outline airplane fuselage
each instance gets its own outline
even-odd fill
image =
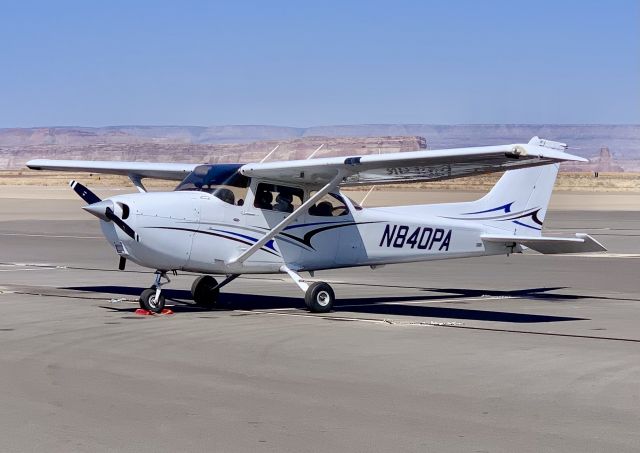
[[[343,196],[349,211],[338,216],[318,216],[307,213],[300,216],[272,240],[242,263],[231,263],[235,257],[239,256],[285,217],[289,213],[260,209],[248,204],[241,206],[229,204],[206,192],[184,191],[178,192],[131,194],[111,197],[117,215],[127,214],[125,220],[137,233],[136,238],[131,238],[109,221],[101,221],[103,233],[120,255],[143,266],[155,269],[191,271],[201,273],[279,273],[283,264],[294,270],[306,271],[355,266],[374,266],[388,264],[508,253],[510,250],[501,245],[484,243],[479,236],[487,231],[487,227],[470,221],[448,219],[426,213],[414,207],[362,208],[356,206]]]

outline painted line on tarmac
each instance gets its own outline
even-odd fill
[[[389,324],[389,321],[384,319],[337,316],[330,316],[319,314],[315,314],[302,312],[298,313],[286,312],[277,312],[274,310],[265,311],[261,310],[233,310],[234,312],[238,312],[250,314],[259,314],[281,316],[300,317],[329,320],[336,320],[340,321],[343,320],[356,321],[377,324]]]
[[[56,269],[54,268],[22,268],[18,269],[0,269],[0,272],[15,272],[32,271],[47,270]]]
[[[622,253],[583,253],[579,254],[556,254],[556,256],[565,257],[588,258],[612,258],[635,259],[640,258],[640,254]]]
[[[334,321],[350,321],[386,325],[391,325],[403,327],[439,327],[472,330],[490,332],[510,333],[532,335],[547,336],[582,339],[639,343],[640,339],[586,335],[557,333],[551,332],[541,332],[511,329],[505,329],[484,327],[466,326],[459,322],[425,321],[397,321],[386,319],[367,318],[340,316],[330,316],[318,314],[304,313],[288,313],[271,311],[251,310],[233,310],[249,314],[261,314],[281,316],[313,318]]]
[[[495,332],[512,333],[533,335],[550,336],[572,338],[601,340],[627,342],[640,343],[640,339],[613,337],[594,336],[590,335],[570,334],[547,332],[541,332],[510,329],[506,329],[483,327],[466,326],[458,325],[450,325],[445,324],[441,325],[434,325],[438,327],[445,327],[463,329]]]
[[[471,301],[499,300],[502,299],[517,299],[522,297],[516,296],[488,296],[486,297],[453,298],[429,300],[429,299],[414,301],[399,301],[387,302],[371,303],[361,304],[339,305],[335,305],[335,308],[350,308],[370,306],[389,305],[416,305],[430,303],[444,303],[448,302]]]
[[[87,236],[63,235],[57,235],[39,234],[17,233],[0,233],[0,236],[10,236],[33,237],[57,238],[63,238],[86,239],[103,239],[103,237]]]

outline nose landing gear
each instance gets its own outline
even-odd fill
[[[155,313],[161,313],[165,306],[165,298],[161,291],[161,287],[171,281],[168,277],[166,271],[156,271],[155,276],[155,281],[152,287],[143,291],[139,299],[140,308]],[[162,282],[162,278],[167,281]]]

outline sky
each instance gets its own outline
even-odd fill
[[[557,0],[345,1],[132,1],[6,1],[2,2],[0,16],[0,127],[142,125],[200,125],[255,124],[297,126],[379,123],[484,124],[499,123],[640,124],[640,0]]]

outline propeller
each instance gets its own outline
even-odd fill
[[[101,201],[101,199],[90,190],[86,187],[80,183],[72,179],[69,183],[70,187],[86,202],[90,205]]]
[[[111,221],[121,229],[126,234],[138,242],[139,238],[133,229],[122,219],[116,215],[113,209],[115,204],[110,200],[102,200],[88,188],[75,180],[71,180],[69,184],[71,187],[88,205],[83,207],[83,209],[104,221]]]

